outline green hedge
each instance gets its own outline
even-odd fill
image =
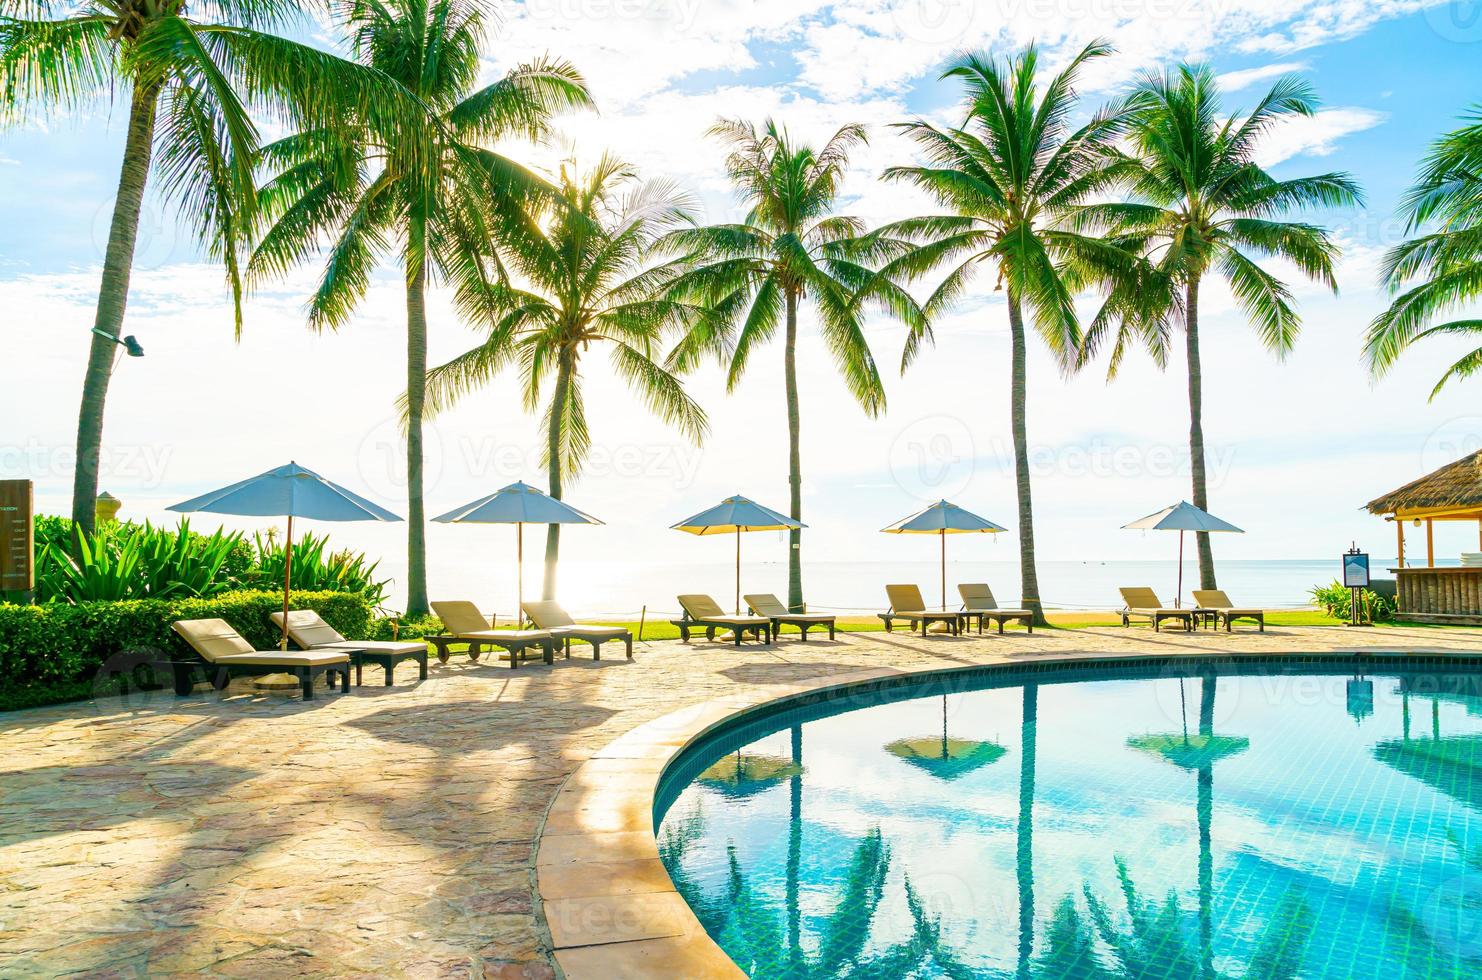
[[[147,600],[31,605],[0,604],[0,710],[88,698],[110,690],[94,685],[101,668],[115,656],[162,653],[169,659],[190,659],[194,655],[170,628],[171,622],[183,619],[222,618],[258,649],[275,649],[279,637],[267,616],[282,607],[282,594],[264,591],[236,591],[205,599]],[[372,615],[368,602],[357,594],[338,592],[292,592],[291,607],[315,609],[346,638],[363,639],[371,632]]]

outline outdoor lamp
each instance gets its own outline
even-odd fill
[[[144,351],[134,335],[127,335],[121,338],[115,337],[97,328],[93,328],[92,333],[102,336],[124,348],[129,357],[144,357]]]

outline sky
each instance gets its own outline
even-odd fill
[[[889,127],[917,117],[950,122],[957,93],[939,71],[961,49],[1004,54],[1036,41],[1053,67],[1094,37],[1110,38],[1118,52],[1089,70],[1081,90],[1088,108],[1122,90],[1140,69],[1203,59],[1220,74],[1230,112],[1249,106],[1281,73],[1299,71],[1315,85],[1324,107],[1271,133],[1260,158],[1279,177],[1344,169],[1365,187],[1363,208],[1314,215],[1343,245],[1338,295],[1292,277],[1305,325],[1296,349],[1282,362],[1263,350],[1224,290],[1205,287],[1202,332],[1211,511],[1248,531],[1218,540],[1219,557],[1246,559],[1335,557],[1355,541],[1378,555],[1394,554],[1393,529],[1360,510],[1365,501],[1482,446],[1479,382],[1456,384],[1428,403],[1433,381],[1467,346],[1438,342],[1413,350],[1391,374],[1375,383],[1359,359],[1362,331],[1386,301],[1376,275],[1383,252],[1405,234],[1394,210],[1427,145],[1481,99],[1482,5],[1401,0],[874,0],[747,3],[740,0],[538,0],[504,5],[485,46],[488,79],[546,52],[572,61],[587,77],[600,111],[563,118],[551,144],[509,150],[545,170],[612,151],[651,176],[671,176],[699,198],[705,221],[733,220],[741,213],[723,178],[723,150],[704,133],[719,115],[783,121],[795,136],[821,142],[843,123],[866,123],[871,143],[853,156],[840,210],[873,224],[932,210],[915,192],[878,180],[885,166],[913,161],[913,148]],[[384,266],[351,326],[320,335],[306,329],[303,303],[318,271],[312,263],[251,297],[243,337],[235,341],[224,275],[205,260],[167,204],[152,194],[146,204],[126,325],[148,354],[116,365],[108,406],[101,487],[124,500],[123,517],[162,519],[166,505],[293,459],[402,513],[405,503],[394,402],[404,383],[404,306],[396,268]],[[943,496],[1010,528],[1016,515],[1009,422],[1008,324],[1002,298],[984,276],[961,306],[937,322],[934,344],[901,376],[902,327],[872,319],[867,336],[887,382],[888,411],[871,420],[851,401],[805,311],[800,354],[805,553],[810,560],[930,559],[928,552],[875,532]],[[122,144],[123,106],[104,104],[84,113],[31,117],[0,135],[0,334],[8,378],[0,388],[0,478],[33,478],[41,512],[68,512],[77,405]],[[698,370],[687,383],[710,417],[709,433],[698,447],[647,415],[594,349],[582,361],[595,454],[566,497],[608,523],[564,536],[563,560],[727,561],[729,545],[667,531],[672,523],[737,491],[785,510],[787,441],[779,343],[762,351],[732,394],[716,368]],[[1029,417],[1038,553],[1048,560],[1164,558],[1168,541],[1121,525],[1189,495],[1185,362],[1176,355],[1164,371],[1135,354],[1108,385],[1102,364],[1067,379],[1040,346],[1030,346]],[[517,378],[508,375],[433,421],[427,431],[427,512],[435,515],[518,479],[544,486],[537,419],[521,411]],[[496,530],[435,526],[429,534],[432,588],[504,541]],[[343,524],[331,539],[384,557],[383,569],[400,578],[404,527]],[[431,363],[441,363],[477,342],[439,291],[431,299]],[[1437,529],[1441,556],[1478,548],[1471,526]],[[963,557],[1013,559],[1013,534],[962,549]],[[327,47],[340,43],[334,25],[314,24],[305,33]]]

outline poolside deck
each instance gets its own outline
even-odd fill
[[[133,976],[205,971],[228,976],[555,976],[549,938],[534,895],[533,848],[545,812],[563,781],[578,765],[624,732],[682,706],[868,667],[948,667],[1050,656],[1323,652],[1357,650],[1482,652],[1482,630],[1404,628],[1363,630],[1275,627],[1263,634],[1090,629],[962,638],[842,633],[838,641],[785,639],[773,647],[662,643],[637,646],[637,661],[578,659],[517,671],[455,659],[418,686],[414,667],[404,665],[397,687],[367,686],[307,703],[275,697],[153,694],[0,715],[0,962],[7,977],[88,973]]]

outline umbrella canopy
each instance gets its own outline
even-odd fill
[[[939,736],[924,736],[900,739],[884,745],[885,750],[898,758],[938,778],[950,781],[996,761],[1008,751],[995,742],[952,738],[948,735],[947,695],[942,697],[942,730]]]
[[[741,564],[740,536],[741,532],[800,529],[807,526],[798,521],[740,495],[735,495],[725,499],[719,504],[675,524],[670,528],[697,535],[732,533],[736,534],[736,582],[735,605],[736,614],[740,615],[740,586]]]
[[[438,523],[513,524],[517,526],[517,621],[523,620],[523,524],[600,524],[604,522],[523,482],[517,482],[432,519]]]
[[[1000,533],[1007,529],[943,499],[916,513],[900,520],[882,529],[882,533],[905,534],[934,534],[939,536],[941,541],[941,582],[942,610],[946,609],[945,552],[945,536],[949,534],[970,533]]]
[[[757,794],[788,779],[803,774],[803,767],[789,759],[763,754],[745,755],[739,751],[734,755],[729,755],[710,766],[699,775],[696,781],[733,798],[746,798]]]
[[[1178,584],[1175,606],[1181,606],[1184,542],[1184,535],[1186,531],[1244,533],[1242,529],[1220,519],[1185,501],[1180,502],[1123,526],[1127,529],[1175,530],[1179,532]]]
[[[279,648],[286,651],[288,643],[287,627],[291,578],[293,517],[336,522],[363,521],[401,521],[397,515],[295,463],[291,462],[250,478],[168,507],[170,511],[186,513],[201,512],[242,516],[286,517],[283,606],[284,619]]]

